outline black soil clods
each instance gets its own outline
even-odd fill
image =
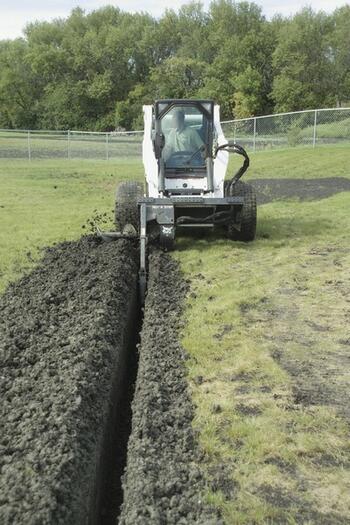
[[[156,524],[178,525],[185,524],[218,524],[222,521],[202,502],[204,482],[198,466],[198,450],[191,424],[193,419],[193,409],[187,387],[184,362],[185,358],[184,352],[179,343],[180,318],[187,287],[179,274],[176,263],[166,255],[158,252],[150,256],[148,291],[141,340],[139,367],[133,404],[132,432],[129,441],[127,466],[123,481],[124,499],[119,525]]]
[[[43,262],[29,275],[10,287],[0,300],[0,521],[1,525],[14,524],[52,524],[77,525],[81,523],[99,523],[100,479],[105,475],[101,457],[105,457],[106,425],[118,394],[127,352],[128,329],[135,332],[137,264],[136,250],[128,241],[103,244],[91,237],[86,237],[77,242],[64,243],[48,250]]]
[[[125,392],[130,391],[130,369],[125,369],[139,329],[139,317],[137,301],[137,252],[134,245],[126,241],[104,244],[89,236],[77,242],[64,243],[48,250],[41,264],[30,274],[8,288],[0,300],[1,317],[0,322],[0,524],[52,525],[107,524],[116,523],[118,493],[122,464],[120,456],[126,448],[127,432],[118,422],[118,413],[126,410]],[[140,363],[133,406],[132,433],[128,448],[128,463],[123,482],[124,498],[120,519],[120,525],[155,524],[221,524],[221,520],[202,500],[205,485],[198,466],[199,454],[192,426],[193,409],[187,387],[183,350],[179,342],[180,318],[187,287],[179,274],[176,263],[163,253],[155,252],[150,258],[150,272],[140,353]]]

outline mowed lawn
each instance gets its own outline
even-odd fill
[[[0,160],[0,291],[11,280],[15,279],[38,258],[40,249],[55,242],[78,237],[83,232],[82,225],[97,212],[113,214],[115,187],[119,181],[133,178],[143,181],[143,168],[141,162],[113,161],[88,161],[60,159],[61,160],[40,160],[30,162],[26,160]],[[349,151],[347,147],[321,147],[315,150],[301,148],[278,151],[270,151],[260,152],[252,156],[251,167],[246,178],[293,177],[303,177],[348,176]],[[236,157],[232,161],[231,171],[240,164],[240,159]]]
[[[350,522],[349,386],[350,256],[349,226],[350,192],[339,192],[335,189],[330,196],[319,199],[316,189],[314,199],[303,201],[293,196],[259,206],[257,240],[249,244],[229,242],[224,236],[203,238],[179,237],[174,254],[192,285],[184,315],[188,321],[183,334],[183,344],[189,354],[188,367],[189,381],[196,408],[195,424],[203,451],[203,464],[208,476],[207,499],[220,507],[227,524],[343,524]],[[106,225],[112,216],[115,187],[118,181],[130,178],[142,179],[143,169],[141,163],[67,161],[0,162],[0,220],[1,224],[0,281],[2,288],[33,265],[40,255],[40,249],[55,242],[80,236],[86,229],[81,228],[92,217],[107,213]],[[350,147],[341,146],[259,152],[251,156],[251,167],[245,179],[301,179],[312,179],[315,188],[320,184],[317,180],[331,177],[350,178]],[[240,161],[232,158],[231,171]]]
[[[257,240],[249,244],[228,242],[224,239],[179,239],[176,255],[192,285],[185,317],[187,321],[182,343],[190,355],[188,370],[193,398],[196,405],[195,427],[198,431],[204,454],[204,462],[208,475],[208,499],[221,508],[226,524],[350,524],[350,327],[350,191],[336,193],[337,181],[330,182],[328,189],[332,196],[318,200],[317,193],[325,177],[350,177],[350,149],[320,149],[315,151],[297,150],[252,155],[251,178],[276,178],[276,187],[283,187],[283,181],[294,177],[314,188],[315,200],[302,201],[292,197],[259,206]]]
[[[85,222],[90,218],[107,213],[111,219],[113,215],[115,189],[119,181],[134,178],[142,180],[143,170],[141,163],[94,161],[43,160],[30,162],[23,161],[0,161],[0,292],[8,282],[17,278],[38,259],[42,248],[58,241],[77,238],[91,227]]]

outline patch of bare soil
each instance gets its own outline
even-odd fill
[[[291,511],[296,522],[301,524],[324,525],[348,525],[348,519],[340,517],[336,512],[323,513],[314,508],[306,501],[301,497],[296,494],[277,486],[273,487],[267,484],[259,487],[257,494],[265,499],[266,502],[274,506],[282,508]],[[283,520],[282,523],[279,519],[278,525],[287,525],[292,522],[289,520]]]
[[[291,381],[292,398],[280,401],[286,410],[300,415],[300,420],[309,421],[302,429],[292,426],[286,430],[292,443],[308,443],[308,435],[315,441],[315,432],[324,425],[319,437],[319,448],[300,445],[298,460],[289,463],[277,457],[269,459],[286,477],[296,489],[292,491],[270,484],[259,487],[257,495],[272,505],[289,511],[297,523],[332,525],[349,523],[350,510],[348,496],[343,492],[350,474],[350,448],[347,437],[350,430],[350,282],[348,278],[349,247],[333,246],[312,247],[303,259],[302,267],[297,267],[295,276],[291,275],[285,276],[286,281],[262,302],[258,302],[250,308],[241,309],[247,326],[252,326],[256,323],[263,323],[266,328],[265,338],[273,358],[288,374]],[[321,471],[324,475],[323,486],[318,477]],[[238,410],[244,414],[245,406],[239,406]],[[332,423],[338,427],[333,431]],[[329,449],[324,445],[331,442]]]
[[[344,381],[344,370],[350,370],[350,354],[349,349],[343,348],[339,348],[339,350],[329,355],[323,355],[316,351],[312,351],[305,359],[295,359],[290,355],[282,353],[279,359],[280,364],[287,370],[294,381],[294,402],[298,405],[308,406],[319,405],[333,406],[339,414],[344,416],[350,420],[350,396],[348,379]]]
[[[317,405],[333,406],[337,413],[350,421],[350,333],[348,329],[350,318],[350,283],[346,278],[342,278],[343,269],[331,247],[320,250],[311,250],[309,264],[316,273],[320,261],[330,261],[326,264],[332,271],[328,277],[334,276],[322,282],[319,291],[320,300],[317,310],[313,308],[303,308],[303,298],[307,297],[308,292],[307,279],[301,288],[289,289],[287,294],[281,289],[279,295],[279,308],[270,310],[271,319],[278,334],[271,336],[275,343],[274,357],[288,372],[293,379],[294,397],[295,403],[306,406]],[[287,343],[297,343],[301,351],[297,353],[292,350],[293,346]],[[322,344],[326,343],[326,350]],[[339,266],[334,265],[338,261]],[[341,302],[342,308],[338,308]]]
[[[259,204],[265,204],[276,200],[293,199],[298,199],[302,201],[318,200],[330,197],[338,193],[346,191],[350,191],[350,179],[339,177],[327,177],[329,178],[309,179],[297,179],[293,178],[273,179],[255,179],[248,181],[255,187],[257,194],[257,200]]]

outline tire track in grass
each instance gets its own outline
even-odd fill
[[[196,408],[195,427],[200,433],[200,443],[205,453],[204,461],[210,481],[209,502],[220,508],[227,524],[275,524],[346,525],[350,518],[349,388],[349,324],[349,249],[346,243],[345,224],[347,219],[342,208],[345,198],[341,194],[327,204],[303,204],[302,214],[317,213],[319,225],[312,235],[289,223],[289,215],[298,205],[283,203],[283,208],[269,208],[269,221],[278,220],[291,234],[290,240],[281,244],[274,241],[286,232],[282,229],[266,239],[262,236],[252,245],[232,244],[218,240],[193,242],[192,246],[187,245],[186,238],[180,241],[177,255],[187,276],[191,276],[191,292],[188,298],[183,344],[190,355],[188,363],[190,384]],[[332,213],[335,217],[328,232],[323,230],[322,221]],[[268,224],[261,209],[261,231]]]

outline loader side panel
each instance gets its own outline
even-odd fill
[[[148,196],[153,197],[158,197],[159,193],[158,188],[158,164],[154,152],[152,137],[152,122],[153,114],[152,116],[153,107],[150,105],[143,106],[144,118],[144,133],[142,149],[144,170],[148,188]]]

